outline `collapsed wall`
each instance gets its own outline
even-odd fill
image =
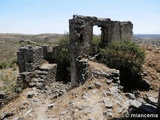
[[[30,47],[21,47],[17,53],[18,64],[19,66],[19,70],[20,74],[22,72],[27,72],[25,71],[31,72],[36,69],[36,68],[41,66],[43,59],[43,52],[42,47],[35,47],[33,50],[33,48],[29,46]]]
[[[101,38],[100,43],[101,47],[105,47],[106,45],[112,41],[121,40],[131,40],[133,39],[133,35],[132,28],[133,30],[133,25],[130,21],[126,22],[112,21],[111,19],[107,18],[100,18],[87,16],[73,15],[73,19],[70,19],[69,22],[70,43],[69,50],[70,48],[70,53],[71,63],[70,61],[71,69],[71,83],[73,87],[76,86],[78,86],[81,76],[79,76],[78,71],[80,70],[79,66],[79,62],[77,59],[85,56],[89,54],[92,50],[93,31],[93,26],[98,25],[96,26],[101,27]]]
[[[87,57],[92,50],[93,50],[92,46],[93,34],[93,26],[98,25],[96,26],[101,27],[101,35],[100,46],[103,47],[105,46],[112,41],[119,40],[132,40],[133,31],[132,33],[133,24],[129,21],[127,22],[113,21],[108,18],[100,18],[87,16],[73,15],[73,19],[69,19],[69,33],[70,41],[69,45],[70,57],[70,61],[71,81],[72,87],[78,86],[82,80],[84,82],[87,78],[86,76],[82,76],[85,71],[86,68],[87,70],[87,63],[84,64],[81,60],[82,58]],[[18,79],[18,83],[23,83],[23,87],[28,85],[29,83],[28,81],[36,76],[38,76],[36,71],[39,70],[43,71],[42,74],[48,74],[50,73],[44,73],[47,72],[40,69],[42,65],[44,60],[51,61],[49,62],[53,63],[59,49],[59,46],[50,47],[48,46],[43,46],[41,47],[24,47],[20,48],[18,52],[17,53],[19,69],[20,73]],[[53,67],[48,67],[48,71],[52,71],[51,74],[56,74],[57,65],[49,65]],[[40,80],[40,81],[44,81],[41,78],[40,76]],[[49,77],[45,77],[48,78],[49,80]],[[48,75],[43,75],[46,76]]]
[[[30,47],[21,47],[17,53],[18,64],[19,68],[19,75],[17,79],[17,83],[19,90],[24,89],[28,87],[33,87],[42,88],[45,86],[43,85],[48,85],[51,83],[55,82],[56,80],[57,64],[51,64],[46,62],[44,63],[45,57],[48,61],[50,58],[51,53],[54,54],[54,52],[52,51],[50,51],[49,46],[36,47],[32,47],[28,46]]]

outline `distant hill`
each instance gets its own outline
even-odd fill
[[[160,34],[134,34],[134,41],[140,44],[147,45],[152,45],[158,47],[160,47]]]
[[[52,33],[42,34],[35,35],[29,34],[14,34],[4,33],[0,33],[0,55],[1,53],[0,61],[9,61],[13,58],[16,57],[16,53],[19,48],[24,46],[31,45],[44,45],[48,44],[50,45],[57,44],[59,40],[60,40],[63,35],[64,34],[50,34]]]

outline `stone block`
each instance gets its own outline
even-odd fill
[[[45,71],[43,73],[45,72],[46,73],[45,77],[46,75],[45,81],[47,82],[44,82],[49,84],[55,82],[56,78],[57,66],[57,64],[45,64],[43,65],[39,68],[41,71]],[[42,74],[42,72],[39,73]]]
[[[0,99],[3,100],[5,99],[6,93],[4,92],[0,92]]]
[[[19,70],[20,74],[22,72],[29,72],[33,71],[37,68],[41,66],[43,61],[43,51],[42,47],[33,47],[35,48],[29,47],[22,47],[18,50],[17,55]]]

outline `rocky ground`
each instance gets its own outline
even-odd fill
[[[146,55],[145,62],[143,66],[143,71],[145,72],[144,79],[147,79],[151,84],[151,89],[156,90],[154,91],[158,91],[158,87],[160,86],[160,48],[159,48],[152,46],[140,46],[145,49]]]
[[[147,111],[146,105],[152,108],[148,109],[154,113],[156,110],[158,91],[156,90],[152,90],[144,92],[140,91],[136,91],[137,93],[132,92],[132,93],[123,93],[123,87],[119,85],[119,80],[117,79],[115,80],[107,78],[108,74],[117,74],[118,77],[119,72],[114,69],[110,69],[105,66],[101,64],[89,61],[89,68],[91,73],[93,73],[91,77],[87,80],[85,84],[73,89],[70,89],[70,84],[64,84],[56,82],[49,86],[47,86],[43,89],[38,89],[34,87],[32,88],[28,88],[24,90],[20,93],[19,97],[0,110],[1,119],[16,120],[75,120],[95,120],[120,119],[124,119],[129,116],[128,110],[129,106],[139,107],[143,106]],[[152,83],[154,82],[150,81],[152,85]],[[158,81],[160,80],[155,80]]]
[[[129,110],[136,108],[143,114],[144,110],[150,113],[156,113],[156,109],[158,97],[158,90],[160,86],[160,47],[152,45],[140,44],[141,48],[145,49],[146,53],[146,57],[145,62],[143,66],[143,71],[142,76],[143,74],[145,80],[150,84],[150,91],[140,91],[138,90],[125,93],[123,91],[123,87],[119,85],[119,79],[114,80],[107,77],[109,73],[110,75],[113,71],[119,73],[116,70],[107,68],[106,66],[101,64],[89,61],[89,68],[92,75],[85,83],[85,84],[71,90],[71,84],[63,84],[60,82],[56,82],[52,84],[45,86],[42,90],[35,87],[25,89],[19,94],[13,97],[12,98],[11,102],[4,107],[0,109],[0,119],[3,120],[93,120],[122,119],[127,119],[129,114]],[[16,70],[7,69],[0,72],[0,74],[5,73],[14,74],[18,74],[18,69]],[[1,80],[0,84],[3,84]]]

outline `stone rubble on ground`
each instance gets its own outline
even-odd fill
[[[125,93],[122,92],[123,88],[120,84],[120,74],[119,70],[114,69],[110,69],[101,65],[99,63],[95,63],[104,68],[102,69],[98,69],[93,61],[89,61],[87,57],[86,57],[89,53],[91,48],[92,36],[93,36],[92,29],[94,25],[98,25],[102,30],[102,34],[101,45],[104,46],[110,42],[116,39],[120,40],[128,38],[131,39],[133,34],[132,30],[133,26],[131,22],[126,22],[112,21],[108,18],[102,19],[95,17],[74,15],[72,19],[69,20],[70,34],[70,42],[71,70],[71,83],[66,84],[56,81],[57,64],[44,63],[44,60],[50,60],[54,58],[54,53],[58,50],[58,46],[51,47],[47,46],[37,47],[21,47],[17,53],[19,68],[19,75],[17,81],[18,86],[18,90],[21,94],[24,100],[15,107],[9,110],[11,112],[3,111],[1,114],[1,119],[4,120],[8,119],[23,120],[37,119],[38,120],[51,120],[55,119],[66,120],[70,120],[85,119],[92,120],[121,119],[127,119],[126,117],[130,116],[131,113],[151,113],[157,114],[160,109],[160,88],[159,91],[159,95],[158,99],[149,96],[148,95],[146,99],[142,99],[137,96],[136,93],[131,92]],[[146,80],[142,80],[144,86],[150,86],[150,83]],[[4,96],[0,94],[0,98],[4,98]],[[78,85],[79,87],[71,90]],[[25,89],[29,91],[25,93]],[[92,66],[94,69],[90,69]],[[13,106],[13,104],[9,104]]]

